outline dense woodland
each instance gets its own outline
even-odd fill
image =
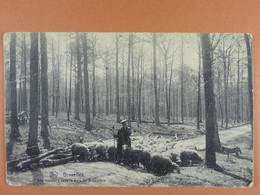
[[[19,136],[18,118],[20,113],[27,112],[30,119],[29,136],[27,151],[28,156],[40,152],[37,145],[38,123],[38,118],[41,118],[41,133],[46,148],[51,147],[48,138],[49,115],[59,117],[61,113],[67,113],[67,120],[73,119],[84,121],[86,130],[91,131],[92,126],[91,122],[92,118],[107,115],[114,115],[117,122],[126,118],[131,126],[132,121],[138,124],[151,122],[157,125],[164,124],[180,124],[193,121],[198,130],[201,124],[205,123],[207,139],[213,138],[214,145],[207,145],[206,156],[215,151],[214,147],[218,144],[218,127],[223,127],[227,129],[232,125],[238,123],[252,123],[253,104],[252,99],[252,40],[248,34],[224,34],[132,33],[11,33],[5,35],[5,113],[11,115],[11,139],[16,140]],[[80,113],[84,113],[85,118],[80,118]]]

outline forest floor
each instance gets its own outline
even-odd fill
[[[208,168],[203,165],[180,168],[181,174],[175,172],[159,177],[147,172],[141,168],[132,168],[117,164],[108,162],[70,162],[66,164],[45,168],[40,168],[32,171],[20,172],[7,172],[7,183],[11,185],[33,185],[56,186],[130,186],[169,187],[194,186],[207,187],[211,186],[236,187],[247,187],[252,185],[253,181],[253,150],[251,146],[252,141],[250,129],[250,125],[237,124],[226,130],[219,128],[219,134],[222,145],[230,147],[240,147],[242,153],[240,156],[232,155],[228,158],[225,154],[216,153],[217,163],[224,171],[220,172]],[[204,158],[205,154],[205,136],[203,132],[203,124],[200,132],[196,130],[196,124],[195,120],[187,120],[184,124],[167,126],[166,124],[158,127],[151,123],[146,124],[142,124],[138,128],[136,123],[132,123],[132,132],[131,139],[133,148],[139,148],[148,151],[152,154],[166,154],[173,151],[178,152],[182,150],[197,148],[200,155]],[[92,119],[93,130],[89,131],[84,130],[84,121],[77,121],[72,118],[70,122],[66,120],[66,116],[62,114],[57,118],[50,115],[50,140],[53,148],[66,148],[73,143],[79,141],[79,137],[83,137],[83,141],[87,143],[92,142],[101,142],[109,146],[114,145],[113,132],[114,125],[114,133],[122,126],[115,121],[115,116],[103,116]],[[13,152],[9,160],[14,160],[28,157],[25,152],[28,138],[29,125],[20,126],[21,141],[14,144]],[[10,125],[6,124],[6,143],[8,141],[10,130]],[[42,146],[42,140],[39,135],[39,147],[42,152],[47,152]],[[85,118],[82,114],[81,119]]]

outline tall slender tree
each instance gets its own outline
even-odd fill
[[[72,71],[73,57],[72,50],[73,52],[72,46],[70,48],[71,50],[71,52],[70,59],[71,57],[70,62],[70,77],[69,86],[70,84],[69,89],[69,109],[68,120],[70,120],[71,111],[72,99]]]
[[[168,121],[168,126],[170,125],[171,109],[171,104],[172,106],[171,101],[172,86],[173,72],[174,56],[174,52],[173,50],[171,63],[170,66],[171,64],[170,69],[170,78],[168,92],[168,108],[169,112],[167,113]]]
[[[66,35],[66,46],[65,61],[66,66],[65,75],[65,104],[67,116],[67,120],[69,121],[70,114],[68,102],[68,96],[67,87],[68,89],[67,84],[67,79],[68,75],[67,77],[68,69],[68,50],[67,46],[68,48],[67,37]]]
[[[250,35],[245,33],[244,36],[246,44],[247,54],[248,66],[247,64],[248,76],[248,83],[249,105],[249,115],[251,126],[251,131],[253,135],[253,91],[252,70],[252,47],[250,42],[251,40]]]
[[[181,59],[181,76],[180,74],[181,78],[181,121],[184,122],[184,81],[183,77],[184,71],[184,61],[183,56],[184,58],[183,54],[184,56],[183,42],[183,38],[181,34],[181,46],[182,50]]]
[[[18,118],[17,113],[17,98],[16,79],[16,33],[11,33],[10,50],[10,76],[11,94],[11,129],[10,140],[14,141],[21,136],[19,130]]]
[[[122,96],[121,94],[122,97],[120,102],[121,104],[121,113],[125,115],[125,95],[126,97],[125,93],[126,89],[125,91],[125,64],[124,55],[124,51],[122,51],[122,81],[121,79],[122,85],[122,91],[121,89],[122,93],[121,91]]]
[[[84,61],[84,79],[85,97],[85,119],[86,123],[85,126],[87,131],[91,130],[90,117],[90,111],[89,94],[89,84],[88,67],[88,50],[87,52],[88,44],[86,34],[87,33],[83,33],[82,36],[83,53]]]
[[[171,58],[170,51],[172,47],[172,40],[169,39],[161,42],[161,46],[159,48],[161,53],[164,60],[164,64],[165,72],[164,70],[165,86],[165,93],[166,111],[166,117],[168,121],[168,125],[170,121],[170,86],[168,84],[168,71],[169,73],[170,71],[170,79],[171,80],[172,75],[172,66],[170,67],[171,69],[169,71],[168,66],[169,67],[168,59]],[[170,81],[170,83],[172,82]],[[173,64],[173,61],[172,62]]]
[[[116,37],[116,108],[117,122],[120,122],[120,112],[119,97],[119,75],[118,64],[119,48],[119,36],[117,32]]]
[[[49,123],[48,114],[48,73],[47,75],[48,67],[47,47],[47,44],[46,37],[45,33],[40,33],[41,54],[41,86],[42,94],[41,92],[42,98],[42,104],[41,115],[42,119],[41,126],[41,135],[43,139],[44,145],[44,147],[48,149],[50,148],[50,144],[48,128]]]
[[[159,115],[159,103],[157,87],[157,73],[156,66],[157,68],[156,61],[156,57],[157,43],[158,35],[154,33],[152,35],[153,52],[153,69],[154,83],[154,87],[155,103],[155,121],[157,126],[161,125],[160,124]]]
[[[56,94],[55,90],[56,86],[56,81],[55,77],[56,73],[55,68],[56,70],[55,61],[54,47],[53,38],[52,40],[52,115],[53,117],[55,113],[56,103]]]
[[[238,41],[237,54],[238,56],[236,57],[238,58],[237,61],[237,92],[236,107],[236,117],[237,123],[239,123],[241,118],[240,115],[240,44]]]
[[[81,74],[82,74],[81,71],[81,59],[80,50],[79,35],[80,34],[76,33],[76,47],[77,63],[77,78],[76,82],[75,97],[75,118],[76,120],[80,120],[79,112],[80,110],[80,90]]]
[[[228,97],[227,92],[227,66],[226,62],[225,47],[225,39],[224,36],[222,40],[223,42],[222,46],[223,46],[222,56],[224,67],[223,66],[224,70],[224,105],[225,121],[225,127],[227,130],[228,126],[228,108],[227,95]]]
[[[141,104],[142,94],[143,72],[143,44],[141,48],[139,51],[137,66],[137,120],[138,124],[137,122],[138,128],[141,122]]]
[[[131,119],[134,120],[135,120],[135,71],[134,54],[134,40],[135,36],[132,32],[131,35],[131,41],[129,46],[130,46],[131,63],[131,67],[132,75],[131,79],[132,83],[131,94],[131,103],[132,101],[131,108]]]
[[[22,101],[23,103],[22,102],[23,107],[22,110],[26,112],[27,112],[27,86],[26,88],[27,80],[27,64],[26,66],[27,62],[27,52],[26,43],[25,32],[23,35],[23,47],[22,45],[23,51],[23,74],[22,72],[23,81],[22,86],[23,84],[22,91]]]
[[[58,33],[58,47],[57,62],[57,73],[56,77],[57,75],[57,81],[56,79],[57,83],[56,96],[56,116],[57,118],[60,110],[60,40],[59,42],[60,38]]]
[[[31,33],[31,40],[30,61],[30,116],[29,133],[29,137],[26,151],[27,155],[31,156],[39,154],[40,152],[38,145],[38,80],[38,68],[39,64],[38,59],[39,61],[38,52],[38,33],[33,32],[35,33]]]
[[[110,87],[109,82],[109,68],[110,70],[109,63],[109,53],[108,48],[105,52],[105,57],[103,59],[105,63],[105,76],[106,88],[106,92],[105,107],[106,108],[105,111],[107,116],[109,113],[109,103],[112,103],[108,100],[110,99],[109,96],[109,91]]]
[[[131,126],[131,121],[130,123],[131,115],[131,98],[130,89],[131,91],[130,86],[131,88],[130,79],[130,68],[131,52],[131,48],[130,46],[132,42],[132,35],[133,34],[129,33],[128,40],[128,55],[127,72],[127,113],[129,126]]]
[[[202,118],[201,115],[201,86],[200,88],[201,80],[201,70],[200,72],[201,66],[201,45],[199,41],[198,45],[198,49],[199,53],[198,51],[199,64],[198,79],[198,87],[197,102],[197,129],[200,129],[200,122],[202,122],[201,119]]]
[[[97,57],[96,48],[97,41],[96,36],[95,37],[92,33],[91,47],[92,53],[92,72],[93,70],[92,75],[92,107],[93,117],[96,117],[96,61]]]

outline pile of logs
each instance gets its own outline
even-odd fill
[[[10,171],[25,171],[31,169],[35,169],[39,167],[39,168],[53,166],[68,163],[68,162],[73,160],[72,154],[70,149],[55,149],[33,157],[29,157],[22,159],[11,161],[7,161],[7,170]]]

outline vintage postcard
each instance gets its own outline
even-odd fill
[[[26,33],[14,32],[4,34],[5,108],[6,178],[8,185],[21,186],[80,186],[151,187],[249,187],[253,185],[253,128],[252,43],[252,35],[245,33],[113,33],[84,32],[70,33],[30,32]]]

